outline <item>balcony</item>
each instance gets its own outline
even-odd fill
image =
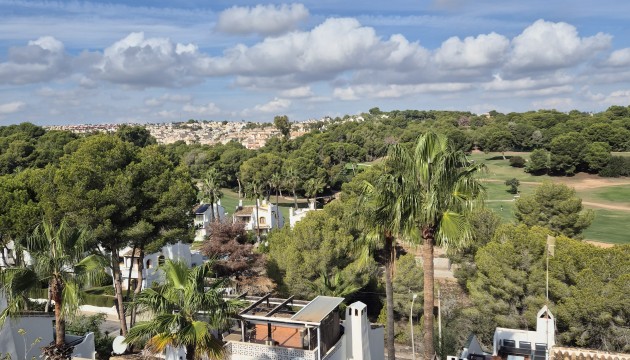
[[[259,359],[292,360],[317,360],[317,349],[311,350],[306,350],[261,344],[250,342],[229,341],[225,346],[227,360],[228,359],[250,360]]]

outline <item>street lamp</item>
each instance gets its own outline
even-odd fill
[[[417,294],[413,294],[412,299],[410,311],[410,320],[411,334],[412,352],[412,356],[413,360],[415,360],[415,346],[414,342],[413,325],[413,304],[416,298],[417,298]]]

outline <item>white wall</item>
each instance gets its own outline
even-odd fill
[[[41,347],[50,343],[53,341],[53,337],[52,316],[25,316],[13,320],[8,319],[0,330],[0,354],[4,355],[7,353],[11,355],[12,359],[30,359],[33,357],[38,358],[41,354]],[[31,348],[31,344],[40,336],[42,340]],[[21,328],[26,332],[24,336],[18,334]]]

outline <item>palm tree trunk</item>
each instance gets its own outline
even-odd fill
[[[210,201],[211,213],[211,221],[213,224],[215,220],[214,205],[214,201],[212,200]]]
[[[278,221],[279,223],[279,208],[278,204],[279,200],[278,192],[278,188],[276,188],[276,210],[275,215],[276,225],[274,226],[278,227],[279,226]]]
[[[194,360],[195,358],[195,353],[194,355],[195,349],[194,345],[187,345],[186,348],[186,360]]]
[[[51,282],[52,292],[52,296],[55,303],[54,307],[55,317],[55,345],[58,347],[62,347],[65,343],[65,321],[62,315],[63,288],[63,284],[58,278],[53,278]]]
[[[393,237],[386,234],[385,237],[385,249],[387,254],[385,268],[385,279],[386,301],[387,325],[387,334],[386,338],[387,358],[390,360],[395,360],[395,355],[394,338],[395,334],[394,323],[394,311],[393,288],[393,283],[392,279],[393,275],[393,262],[392,260],[395,256],[395,250],[393,244]]]
[[[434,323],[433,311],[434,303],[434,265],[433,260],[434,244],[434,229],[428,227],[422,229],[423,245],[423,275],[424,285],[423,289],[424,301],[423,307],[424,325],[423,343],[425,360],[432,360],[434,353],[433,333]]]
[[[259,200],[257,197],[256,202],[256,219],[257,237],[257,241],[260,241],[260,226],[259,219],[260,221],[259,214]]]
[[[123,296],[122,285],[121,273],[119,265],[119,254],[117,250],[113,250],[112,253],[112,272],[115,291],[116,300],[118,304],[118,314],[120,322],[121,335],[126,336],[127,334],[127,326],[124,308]]]
[[[242,198],[241,193],[241,183],[239,178],[236,178],[238,185],[238,199],[240,200]]]

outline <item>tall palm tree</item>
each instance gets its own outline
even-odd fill
[[[453,150],[446,136],[429,132],[419,137],[411,152],[400,145],[394,145],[389,152],[386,165],[391,171],[386,172],[382,185],[387,187],[387,192],[393,195],[391,206],[397,210],[393,215],[393,227],[413,236],[421,235],[422,240],[424,283],[424,333],[423,342],[425,360],[431,360],[434,354],[433,337],[434,273],[433,258],[434,246],[439,245],[444,247],[461,245],[471,238],[471,227],[467,216],[475,207],[480,206],[485,195],[485,190],[476,175],[485,168],[482,164],[472,164],[463,152]]]
[[[292,167],[287,167],[284,172],[284,183],[287,188],[291,189],[294,199],[294,208],[296,209],[298,208],[296,191],[300,184],[301,179],[296,169]]]
[[[143,289],[133,302],[140,311],[147,311],[153,314],[149,321],[137,323],[127,334],[126,342],[132,344],[141,344],[146,342],[145,349],[154,352],[163,352],[167,346],[186,348],[186,360],[209,358],[220,359],[222,355],[222,343],[212,335],[212,330],[222,330],[229,326],[229,318],[236,313],[241,305],[240,301],[223,299],[223,289],[227,287],[226,279],[207,282],[215,276],[212,270],[213,264],[209,262],[191,269],[184,263],[167,260],[161,268],[164,273],[165,283],[159,287]]]
[[[394,335],[395,337],[394,320],[393,280],[396,255],[395,242],[395,236],[403,235],[399,229],[394,228],[394,220],[397,209],[395,206],[394,195],[386,185],[389,180],[388,176],[383,175],[371,183],[366,181],[363,185],[363,192],[357,207],[357,211],[360,227],[364,230],[361,240],[357,245],[366,257],[374,249],[383,247],[385,254],[384,262],[385,268],[384,274],[385,282],[387,325],[386,347],[388,354],[388,359],[395,359]]]
[[[260,228],[259,205],[259,200],[261,196],[262,198],[263,193],[262,186],[258,180],[252,180],[249,184],[249,192],[254,200],[255,201],[256,217],[255,221],[257,232],[257,240],[260,241]]]
[[[277,208],[277,210],[279,209],[278,205],[279,201],[279,192],[281,192],[281,189],[283,182],[282,176],[278,173],[277,172],[273,174],[269,180],[269,184],[274,190],[275,188],[276,196],[276,202],[275,204]],[[275,212],[276,224],[278,223],[278,211]]]
[[[3,270],[0,276],[0,285],[8,300],[8,306],[0,314],[0,325],[9,317],[14,316],[24,309],[29,292],[36,288],[43,282],[47,283],[54,304],[55,326],[55,344],[47,350],[55,354],[67,352],[64,340],[65,334],[65,325],[67,316],[74,314],[80,302],[81,290],[83,286],[97,279],[102,274],[106,261],[102,256],[94,254],[86,256],[86,250],[89,245],[89,232],[70,227],[64,219],[58,226],[46,221],[37,226],[27,241],[27,248],[33,264],[27,267],[10,268]]]
[[[312,196],[315,201],[318,194],[323,191],[325,185],[324,181],[318,178],[311,178],[304,183],[304,187],[306,198],[307,196],[307,201],[310,200],[310,196],[311,198]]]
[[[213,223],[217,217],[218,219],[218,213],[215,218],[214,204],[218,202],[223,196],[221,189],[221,183],[218,171],[214,168],[210,168],[206,174],[202,182],[198,198],[201,203],[206,202],[210,204],[211,212],[211,220]]]

